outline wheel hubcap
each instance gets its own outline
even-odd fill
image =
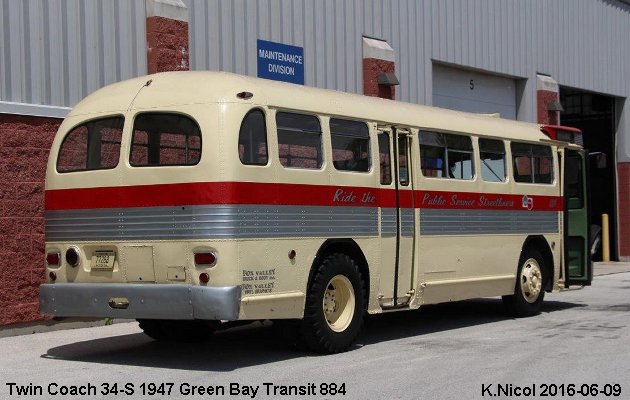
[[[524,299],[529,303],[534,303],[538,298],[542,289],[542,274],[541,269],[538,263],[535,259],[531,258],[524,263],[520,276],[521,289]]]
[[[351,283],[348,278],[342,275],[337,275],[329,281],[323,297],[323,312],[328,325],[334,332],[343,332],[350,324],[354,315],[355,299],[353,288]]]

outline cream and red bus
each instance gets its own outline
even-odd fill
[[[343,352],[356,340],[365,314],[414,309],[423,305],[489,296],[502,296],[508,311],[519,317],[538,313],[545,293],[576,284],[589,285],[592,277],[588,248],[588,205],[585,152],[577,143],[580,133],[561,127],[552,127],[265,80],[219,72],[169,72],[124,81],[100,89],[80,102],[64,120],[53,143],[47,168],[45,204],[47,282],[40,289],[41,312],[60,317],[104,317],[137,319],[147,335],[159,340],[205,339],[216,325],[226,321],[295,320],[302,341],[318,352]]]

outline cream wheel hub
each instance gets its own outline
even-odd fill
[[[342,275],[335,275],[329,282],[324,293],[322,306],[325,318],[330,329],[336,332],[341,332],[347,329],[353,319],[356,300],[352,284],[346,276]]]
[[[524,263],[519,277],[521,290],[524,299],[529,303],[534,303],[538,298],[542,289],[542,274],[541,269],[538,263],[534,258],[530,258]]]

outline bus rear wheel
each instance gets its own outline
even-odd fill
[[[178,342],[202,342],[210,339],[214,331],[211,321],[193,320],[168,320],[138,319],[139,326],[146,335],[157,341]]]
[[[353,344],[357,337],[363,321],[364,297],[364,282],[356,264],[348,255],[336,253],[327,257],[317,268],[307,294],[304,317],[301,322],[300,331],[304,344],[313,351],[324,353],[338,353],[346,350]]]
[[[545,296],[544,286],[545,278],[544,274],[545,268],[544,260],[539,251],[532,249],[527,249],[522,254],[517,271],[517,276],[514,294],[507,296],[503,296],[503,301],[509,313],[516,317],[527,317],[538,314]]]

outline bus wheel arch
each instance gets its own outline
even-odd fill
[[[549,246],[546,240],[540,236],[532,236],[527,238],[521,250],[517,266],[514,290],[513,294],[509,295],[503,296],[502,300],[509,314],[515,317],[526,317],[535,315],[539,313],[547,288],[551,289],[551,283],[553,280],[553,260]]]
[[[543,285],[543,289],[547,292],[551,292],[553,288],[554,272],[555,268],[554,267],[553,255],[548,241],[541,235],[533,235],[527,237],[521,249],[521,254],[525,253],[528,250],[535,250],[539,252],[543,259],[544,268],[543,273],[544,280]]]
[[[369,268],[366,257],[358,244],[353,239],[327,239],[320,247],[315,257],[310,270],[307,284],[307,288],[311,286],[317,268],[329,255],[336,253],[344,254],[353,259],[357,266],[362,278],[364,285],[364,292],[363,294],[365,307],[366,311],[369,300],[370,280]]]
[[[313,351],[324,353],[336,353],[346,351],[355,341],[361,329],[367,301],[366,292],[366,274],[360,270],[361,263],[366,267],[365,258],[355,242],[348,240],[328,241],[321,246],[320,250],[314,260],[309,276],[303,317],[299,324],[299,341]]]

